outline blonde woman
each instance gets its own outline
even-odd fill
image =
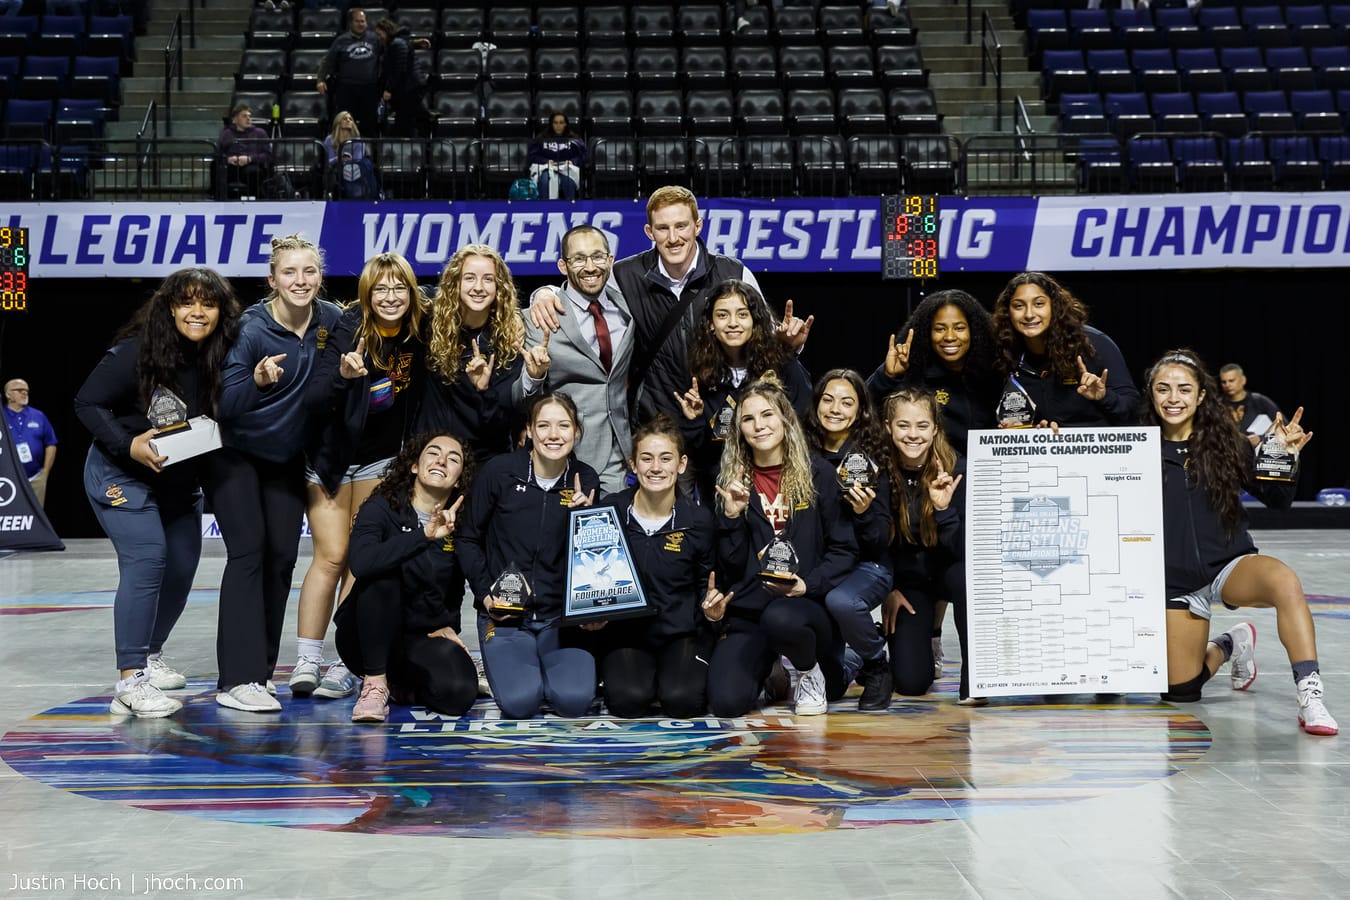
[[[430,376],[418,419],[417,431],[468,435],[478,463],[512,448],[516,422],[511,399],[511,387],[519,378],[523,360],[524,326],[511,273],[495,248],[474,243],[458,250],[444,268],[433,304],[427,339],[427,366]]]
[[[301,587],[297,626],[297,661],[289,682],[294,696],[346,697],[355,690],[356,680],[338,660],[320,677],[326,628],[333,612],[335,591],[340,603],[351,587],[346,575],[349,532],[356,512],[372,493],[410,432],[424,373],[425,349],[421,339],[425,310],[411,265],[398,253],[382,253],[368,260],[358,280],[357,301],[346,309],[320,355],[317,371],[306,389],[311,433],[306,476],[307,514],[313,541],[313,558]]]
[[[332,132],[324,140],[332,186],[339,199],[378,199],[378,189],[371,160],[354,119],[349,112],[343,111],[334,116]]]
[[[273,240],[269,271],[270,295],[243,312],[238,338],[225,361],[219,410],[223,448],[204,457],[204,485],[226,546],[227,560],[221,583],[217,642],[219,705],[250,712],[279,712],[270,681],[276,664],[305,505],[305,390],[342,311],[336,304],[317,298],[323,283],[323,261],[318,247],[297,233]]]
[[[844,642],[823,601],[856,565],[857,546],[850,518],[844,510],[835,473],[826,462],[814,457],[785,390],[774,380],[760,380],[747,385],[738,399],[736,431],[725,442],[716,492],[721,504],[718,523],[719,567],[729,588],[726,594],[711,589],[703,607],[707,620],[721,623],[722,635],[712,656],[709,675],[709,704],[714,716],[740,716],[754,707],[760,688],[780,654],[798,674],[793,694],[797,715],[817,715],[826,712],[828,701],[841,697],[847,685],[843,664]],[[786,541],[795,555],[795,569],[773,578],[764,576],[771,558],[782,549]]]

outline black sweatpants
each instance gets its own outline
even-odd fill
[[[203,485],[227,549],[227,561],[221,581],[217,639],[218,687],[223,690],[249,682],[264,683],[272,677],[277,660],[305,508],[304,463],[302,456],[282,463],[263,460],[227,446],[203,457]]]
[[[841,698],[848,687],[843,668],[844,641],[822,602],[806,597],[782,597],[774,600],[764,609],[758,623],[734,618],[714,649],[709,670],[708,700],[711,712],[718,717],[738,717],[754,707],[763,682],[778,655],[786,656],[796,669],[806,671],[819,664],[825,677],[827,698],[832,701]]]
[[[390,684],[400,695],[409,696],[417,704],[447,715],[460,716],[473,706],[477,693],[477,675],[472,659],[463,647],[448,638],[426,636],[426,632],[404,628],[400,576],[396,572],[390,576],[359,579],[336,615],[335,641],[340,657],[352,672],[359,676],[386,674]]]
[[[639,644],[612,647],[603,653],[601,667],[604,697],[609,713],[622,718],[638,718],[646,715],[654,702],[659,701],[663,714],[675,718],[688,718],[702,715],[706,708],[706,694],[709,668],[707,642],[695,636],[686,636],[656,648]]]
[[[958,564],[945,569],[940,583],[932,580],[912,581],[897,574],[895,588],[902,592],[916,612],[912,615],[901,609],[898,615],[896,631],[887,638],[895,692],[905,696],[922,696],[932,687],[934,663],[932,641],[936,601],[946,598],[949,602],[955,617],[962,658],[960,674],[960,697],[968,696],[968,658],[964,568]]]

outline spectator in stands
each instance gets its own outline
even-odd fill
[[[1221,367],[1219,381],[1225,397],[1225,402],[1240,430],[1252,446],[1259,444],[1263,434],[1271,428],[1280,411],[1278,406],[1267,396],[1246,390],[1246,378],[1241,366],[1231,363]]]
[[[6,420],[20,462],[40,505],[44,505],[49,474],[54,463],[57,447],[56,435],[47,417],[40,411],[29,405],[29,387],[26,381],[17,378],[7,381],[4,386]]]
[[[231,110],[231,123],[224,128],[218,141],[218,149],[225,163],[225,184],[227,197],[258,196],[261,192],[261,183],[272,167],[272,153],[270,139],[266,131],[252,123],[251,108],[246,104],[238,104]]]
[[[376,34],[383,46],[383,99],[394,114],[393,124],[388,128],[388,135],[394,137],[427,137],[430,133],[431,117],[425,101],[427,88],[425,70],[419,71],[414,49],[427,41],[414,41],[409,29],[390,19],[382,19],[376,26]]]
[[[581,178],[580,169],[587,161],[586,142],[572,129],[565,113],[555,111],[550,114],[550,123],[531,142],[528,149],[528,161],[530,165],[530,176],[537,182],[540,198],[572,200],[577,198]]]
[[[371,160],[368,155],[365,143],[360,140],[360,132],[351,114],[342,110],[335,118],[332,132],[323,142],[326,152],[333,191],[338,199],[378,199],[379,194]]]
[[[378,108],[381,94],[380,81],[382,45],[379,39],[367,30],[367,18],[363,9],[355,7],[349,11],[349,31],[337,36],[320,66],[316,88],[319,93],[327,94],[331,87],[334,95],[335,109],[351,112],[362,133],[368,136],[378,136]]]

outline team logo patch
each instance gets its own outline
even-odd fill
[[[329,334],[328,329],[322,326],[317,329],[316,345],[318,350],[322,350],[326,348]]]
[[[105,492],[105,496],[109,499],[111,506],[119,506],[127,502],[127,498],[123,495],[123,491],[121,487],[117,485],[110,485]]]
[[[666,536],[665,550],[676,553],[682,552],[682,545],[685,535],[684,531],[677,531]]]

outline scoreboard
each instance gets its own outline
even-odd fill
[[[0,312],[23,312],[27,310],[29,290],[29,275],[30,249],[28,243],[29,232],[26,228],[0,227]]]
[[[883,195],[881,199],[882,251],[882,276],[883,280],[922,279],[936,278],[939,274],[939,232],[938,199],[937,195]]]

